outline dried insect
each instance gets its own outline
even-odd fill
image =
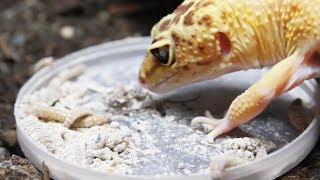
[[[260,139],[256,138],[251,138],[245,137],[243,138],[238,138],[228,139],[223,142],[222,143],[221,149],[223,153],[220,155],[214,157],[211,162],[210,167],[211,174],[213,179],[218,179],[222,176],[224,171],[228,168],[241,165],[249,162],[255,160],[260,159],[266,157],[268,153],[276,147],[276,146],[273,142]]]
[[[110,114],[95,114],[97,115],[88,116],[82,119],[76,121],[70,126],[73,128],[88,128],[94,126],[105,124],[110,122],[111,120],[112,115]]]
[[[83,110],[74,110],[70,112],[64,122],[64,126],[68,128],[70,128],[73,123],[77,121],[93,115],[91,112]]]
[[[67,69],[59,73],[56,77],[51,80],[48,86],[49,87],[57,88],[64,82],[68,80],[70,80],[77,77],[83,73],[86,69],[88,67],[84,64],[80,64],[70,69]]]
[[[307,125],[307,119],[305,113],[305,111],[303,107],[303,103],[301,99],[297,98],[299,99],[296,99],[291,103],[289,107],[288,112],[289,119],[291,123],[296,129],[300,131],[304,131],[306,129]]]
[[[55,109],[51,107],[43,106],[36,106],[31,112],[31,114],[39,118],[40,119],[47,121],[51,121],[64,122],[67,116],[66,112],[60,111],[62,110]]]
[[[223,153],[223,154],[216,156],[211,160],[210,169],[212,179],[220,179],[227,168],[233,167],[244,164],[249,162],[248,160],[235,156],[231,153]]]
[[[32,69],[33,73],[35,73],[45,67],[52,65],[54,61],[54,58],[50,56],[51,57],[46,57],[41,59],[33,65]]]
[[[65,120],[64,122],[64,126],[70,128],[88,128],[97,125],[101,125],[110,122],[111,120],[112,115],[110,114],[95,114],[89,111],[83,110],[75,110],[71,112],[70,112],[68,116]]]

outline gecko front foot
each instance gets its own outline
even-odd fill
[[[234,128],[230,122],[227,118],[219,119],[214,118],[209,111],[206,111],[205,113],[206,117],[195,117],[191,122],[191,126],[194,127],[200,124],[204,126],[205,125],[209,125],[214,127],[214,129],[208,134],[207,139],[208,143],[213,143],[215,138],[220,135],[224,133],[229,131]]]

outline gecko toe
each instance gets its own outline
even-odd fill
[[[206,117],[203,117],[199,116],[201,117],[196,117],[192,119],[191,124],[192,127],[195,127],[199,125],[199,124],[203,125],[203,124],[215,126],[219,123],[218,120]]]

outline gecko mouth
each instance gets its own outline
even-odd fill
[[[167,82],[171,79],[177,74],[175,73],[173,74],[172,75],[167,77],[160,81],[156,83],[155,84],[148,87],[146,87],[150,90],[155,92],[162,91],[163,88],[166,88],[166,87],[160,88],[162,84],[163,85],[166,81]],[[170,87],[167,87],[167,89],[168,88]]]

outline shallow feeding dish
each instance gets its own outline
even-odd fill
[[[318,106],[318,86],[314,80],[305,81],[303,84],[273,101],[264,112],[252,121],[236,130],[217,139],[214,144],[208,144],[205,140],[206,135],[202,129],[194,129],[190,127],[190,120],[197,115],[203,115],[204,111],[208,109],[215,115],[222,115],[233,99],[258,79],[266,70],[256,70],[242,71],[226,75],[216,79],[184,87],[165,95],[156,95],[140,88],[137,83],[137,73],[151,39],[147,38],[132,38],[91,47],[69,55],[59,60],[54,64],[39,71],[23,86],[18,96],[15,106],[15,113],[18,137],[21,148],[27,158],[40,170],[43,162],[49,167],[51,177],[55,179],[112,179],[119,180],[156,179],[197,179],[202,180],[212,179],[208,168],[212,157],[228,150],[226,143],[242,137],[255,137],[275,145],[267,156],[226,170],[222,175],[222,179],[268,179],[275,178],[288,171],[304,159],[314,146],[317,140],[319,132],[318,116],[311,120],[305,131],[301,133],[289,122],[287,115],[288,107],[292,101],[298,98],[302,99],[304,107],[313,110]],[[40,106],[47,108],[55,108],[56,123],[45,119],[39,109],[33,109]],[[81,110],[86,108],[104,115],[95,117],[95,127],[88,119],[92,114],[85,112],[81,115]],[[72,119],[64,114],[75,108],[80,115]],[[67,71],[75,71],[76,77],[65,77]],[[79,123],[79,118],[87,118],[87,122]],[[100,121],[99,117],[107,118],[107,121]],[[36,112],[39,118],[29,115]],[[50,90],[51,85],[60,90]],[[60,115],[62,120],[70,122],[59,122]],[[248,150],[251,156],[256,154]]]

